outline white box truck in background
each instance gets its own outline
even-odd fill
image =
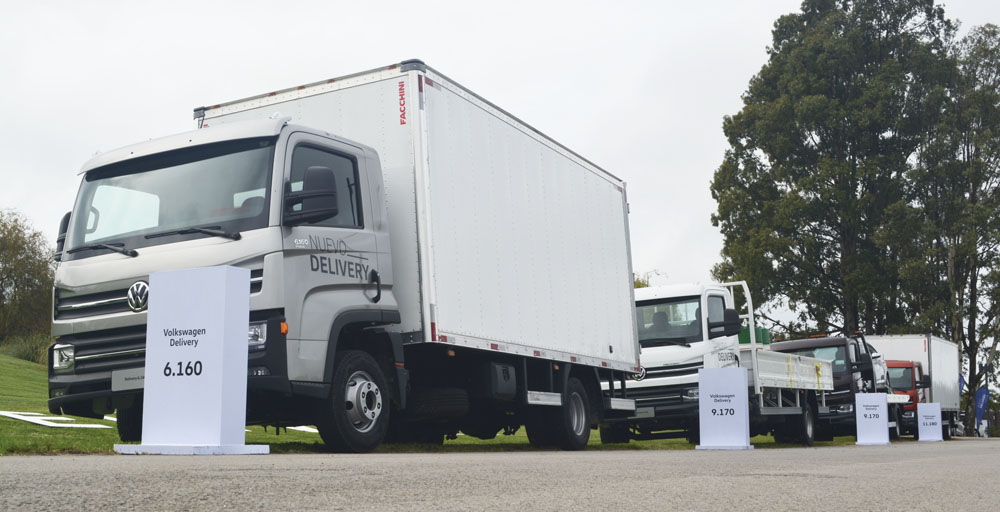
[[[913,361],[921,364],[924,374],[924,382],[920,385],[926,390],[924,396],[927,403],[941,403],[943,437],[948,440],[954,433],[959,421],[960,399],[959,386],[960,364],[958,344],[930,334],[917,335],[879,335],[867,336],[866,340],[882,354],[886,360]],[[916,415],[916,411],[907,411],[902,414]]]
[[[274,425],[316,424],[326,444],[343,451],[371,451],[384,439],[436,442],[459,431],[484,439],[525,426],[532,443],[578,449],[586,445],[592,425],[635,409],[620,389],[602,397],[601,383],[619,381],[638,368],[639,352],[634,314],[625,184],[619,179],[417,60],[195,110],[199,130],[131,146],[98,156],[86,164],[76,204],[61,225],[50,358],[50,411],[97,417],[117,409],[120,436],[126,441],[139,440],[141,423],[142,385],[120,377],[144,365],[147,274],[173,268],[232,265],[251,270],[247,422]]]

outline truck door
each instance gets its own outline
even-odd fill
[[[706,308],[707,312],[704,326],[705,338],[711,340],[713,353],[716,360],[715,364],[721,368],[739,366],[738,351],[739,340],[737,336],[718,336],[725,330],[722,326],[710,330],[706,326],[711,323],[724,321],[724,312],[726,308],[726,296],[722,294],[709,293],[706,298]]]
[[[345,312],[371,309],[375,307],[376,286],[373,282],[373,273],[378,271],[375,234],[368,228],[372,214],[367,180],[363,178],[366,169],[363,149],[316,135],[298,132],[289,137],[284,166],[284,193],[316,190],[335,190],[335,198],[327,196],[304,200],[299,204],[283,204],[283,216],[308,208],[336,206],[336,214],[322,220],[282,227],[286,315],[289,324],[288,343],[289,378],[295,380],[322,381],[327,345],[334,319]]]

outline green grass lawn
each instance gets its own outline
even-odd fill
[[[0,416],[0,455],[25,454],[62,454],[113,453],[113,445],[119,442],[116,429],[55,428],[37,425]],[[47,372],[45,366],[0,354],[0,410],[49,414],[47,407]],[[522,428],[512,436],[499,435],[493,440],[483,440],[461,435],[455,440],[446,440],[443,446],[408,444],[383,445],[376,451],[382,453],[419,452],[480,452],[533,450]],[[318,434],[282,429],[277,436],[274,429],[252,426],[246,436],[246,444],[268,444],[272,453],[320,453],[326,451]],[[683,439],[652,440],[616,445],[602,445],[595,429],[591,435],[589,450],[679,450],[694,449]],[[769,436],[757,436],[750,440],[756,448],[773,448],[796,445],[778,444]],[[817,442],[816,446],[854,444],[854,437],[840,437],[831,442]],[[116,426],[113,421],[76,417],[77,422]]]

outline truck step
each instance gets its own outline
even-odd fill
[[[562,406],[561,393],[544,392],[528,390],[526,398],[528,405]]]
[[[616,410],[633,411],[636,409],[635,400],[631,399],[611,398],[605,397],[605,408],[611,410]]]

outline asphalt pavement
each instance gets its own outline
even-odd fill
[[[279,510],[660,510],[1000,510],[997,476],[1000,472],[1000,439],[959,439],[939,443],[904,441],[888,446],[847,446],[812,448],[759,449],[747,451],[562,451],[340,455],[307,454],[239,456],[0,456],[0,510]]]

